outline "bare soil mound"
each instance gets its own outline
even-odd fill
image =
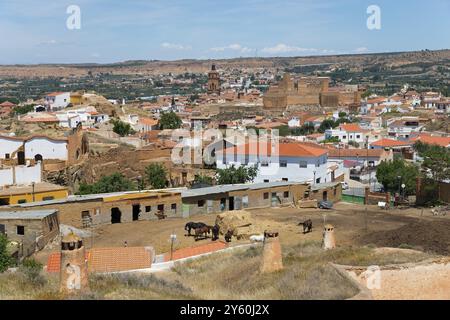
[[[244,210],[228,211],[218,215],[217,214],[216,223],[219,225],[221,234],[225,234],[229,230],[233,230],[233,235],[237,237],[237,239],[248,239],[252,235],[256,235],[263,234],[265,230],[271,229],[275,227],[279,227],[279,224],[275,222],[266,220],[255,220],[252,216],[250,212]]]
[[[425,221],[415,221],[394,230],[378,231],[363,236],[358,240],[364,244],[374,244],[378,246],[389,247],[409,246],[438,254],[447,255],[450,253],[450,221],[443,220],[435,221]]]

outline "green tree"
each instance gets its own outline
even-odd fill
[[[182,120],[179,117],[175,112],[171,111],[172,112],[165,112],[161,114],[160,122],[159,122],[161,130],[162,129],[176,129],[180,128],[182,124]]]
[[[194,180],[192,184],[195,185],[213,185],[213,178],[208,176],[203,175],[199,174],[201,175],[195,175],[195,176]]]
[[[339,112],[338,116],[340,117],[338,118],[343,118],[347,117],[347,113],[345,112],[341,112],[343,111]]]
[[[321,143],[325,144],[326,143],[339,143],[340,141],[341,140],[337,137],[330,137],[332,138],[328,138],[322,141]]]
[[[291,134],[291,130],[290,129],[287,125],[283,125],[283,126],[276,127],[275,129],[279,130],[278,132],[279,136],[285,137]]]
[[[330,129],[336,128],[338,125],[334,120],[330,119],[325,119],[320,125],[319,129],[318,127],[318,132],[323,133],[327,130]]]
[[[303,124],[300,128],[295,128],[291,129],[291,135],[296,136],[302,136],[311,134],[315,132],[315,128],[313,124],[308,122],[308,123]]]
[[[92,194],[105,193],[125,191],[129,191],[136,190],[137,186],[130,180],[125,177],[120,173],[116,172],[111,175],[102,177],[100,180],[93,184],[81,183],[77,194],[82,195]]]
[[[8,240],[7,239],[3,234],[0,234],[0,273],[1,273],[7,270],[12,264],[12,258],[9,253],[7,249]]]
[[[31,105],[19,106],[15,107],[14,110],[14,114],[17,115],[28,114],[26,113],[30,112],[34,110],[34,106],[33,104],[29,104]]]
[[[250,182],[253,182],[257,175],[258,169],[257,165],[251,167],[247,167],[243,166],[235,167],[233,164],[231,167],[224,169],[216,169],[217,179],[217,183],[221,185],[228,184],[238,184]]]
[[[416,188],[416,180],[419,174],[419,170],[417,166],[412,164],[409,164],[403,160],[398,159],[393,161],[384,161],[379,164],[377,168],[376,175],[378,181],[383,185],[385,190],[392,193],[402,191],[400,188],[401,184],[405,184],[405,195],[411,195],[415,194]]]
[[[414,147],[422,158],[424,158],[422,165],[422,171],[426,174],[426,178],[430,178],[436,182],[438,182],[450,179],[450,151],[446,148],[435,145],[426,144],[419,141],[414,144]]]
[[[131,125],[120,120],[113,120],[113,131],[118,134],[122,137],[132,134],[136,133],[135,132],[131,127]]]
[[[167,185],[167,173],[166,169],[163,165],[155,163],[156,164],[151,164],[145,168],[145,174],[148,182],[154,190],[155,189],[161,189],[166,187]]]

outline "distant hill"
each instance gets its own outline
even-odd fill
[[[322,56],[252,58],[241,58],[210,60],[199,60],[189,59],[173,61],[145,60],[128,61],[106,64],[52,64],[30,65],[0,65],[0,77],[16,77],[20,78],[43,77],[80,77],[85,76],[89,73],[109,73],[119,75],[151,75],[171,72],[175,74],[189,72],[199,73],[208,71],[212,63],[217,64],[219,68],[270,68],[287,69],[305,65],[324,64],[333,64],[342,68],[357,68],[375,66],[391,68],[403,67],[411,65],[422,64],[450,65],[450,49],[433,51],[429,50],[406,52],[336,55]]]

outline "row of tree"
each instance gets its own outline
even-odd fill
[[[429,202],[436,201],[438,183],[450,179],[450,151],[446,148],[435,145],[426,144],[419,141],[415,143],[414,148],[422,159],[420,165],[409,163],[402,159],[396,159],[391,162],[383,162],[378,165],[376,175],[377,179],[383,186],[386,192],[396,193],[401,192],[407,195],[412,195],[416,194],[416,188],[417,178],[421,177],[424,181],[426,188],[425,192],[429,193]],[[406,188],[401,188],[403,184]]]
[[[115,173],[101,178],[96,182],[91,184],[85,183],[80,184],[77,194],[82,195],[104,193],[150,189],[162,189],[169,185],[168,173],[165,167],[161,164],[151,164],[145,168],[145,176],[134,180],[127,178],[120,173]],[[204,175],[197,175],[193,181],[193,185],[208,186],[216,184],[222,185],[225,184],[237,184],[251,182],[256,178],[258,170],[257,166],[251,167],[241,166],[236,168],[234,165],[228,168],[216,170],[215,178]]]

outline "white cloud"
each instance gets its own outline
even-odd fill
[[[369,49],[365,47],[360,47],[354,50],[356,53],[365,53],[369,52]]]
[[[246,47],[243,46],[235,43],[236,44],[231,44],[227,46],[219,47],[215,47],[208,49],[211,51],[218,52],[222,52],[227,50],[238,51],[242,53],[248,53],[253,52],[253,49]]]
[[[191,50],[192,48],[193,47],[189,45],[187,46],[179,44],[170,43],[166,42],[165,42],[161,44],[161,47],[168,49],[181,50]]]
[[[327,53],[331,51],[332,50],[322,50],[311,48],[304,48],[295,46],[291,46],[284,44],[278,44],[273,47],[266,47],[262,49],[262,52],[272,54],[286,53],[299,52],[320,52]]]

